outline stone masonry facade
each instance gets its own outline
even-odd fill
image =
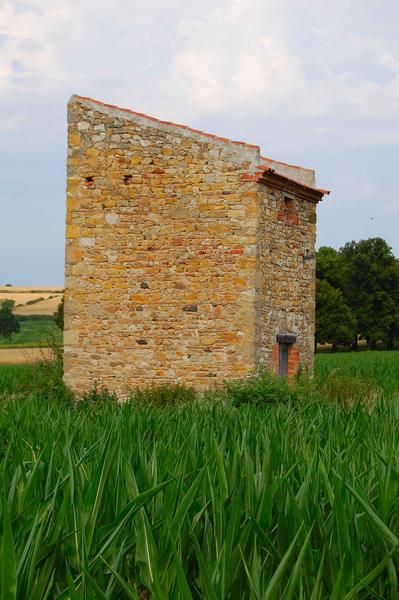
[[[105,387],[123,397],[132,387],[177,382],[203,389],[226,380],[240,379],[262,367],[292,377],[300,367],[309,370],[313,368],[316,206],[326,191],[315,188],[314,172],[261,157],[259,146],[236,142],[74,95],[68,104],[67,206],[64,359],[64,380],[79,395],[96,384]]]

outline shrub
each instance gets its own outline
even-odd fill
[[[31,305],[35,304],[44,300],[44,297],[37,297],[39,298],[32,299],[26,302],[26,305]]]
[[[18,332],[20,328],[19,322],[15,316],[12,311],[14,305],[14,301],[6,299],[0,302],[0,336],[2,336],[9,340],[10,340],[13,334]]]
[[[362,378],[345,374],[336,370],[332,370],[320,387],[320,391],[321,399],[328,402],[341,404],[345,407],[350,408],[357,404],[361,404],[370,408],[376,404],[381,397],[381,393],[372,382],[370,378],[366,377]]]
[[[63,352],[61,347],[54,342],[51,347],[51,357],[49,357],[47,352],[42,351],[42,361],[29,364],[2,366],[0,372],[0,399],[7,398],[21,397],[26,399],[28,397],[39,400],[59,402],[60,401],[71,402],[74,398],[72,393],[63,382]]]
[[[104,387],[99,387],[95,384],[92,389],[84,393],[80,401],[91,403],[97,403],[112,402],[117,403],[118,401],[116,394],[110,392]]]
[[[235,406],[239,406],[243,404],[249,404],[261,407],[263,405],[285,402],[299,399],[300,394],[297,386],[288,382],[286,379],[279,378],[264,371],[260,376],[252,375],[249,379],[225,384],[226,395],[228,400]]]
[[[64,328],[64,296],[63,296],[53,316],[56,323],[59,328],[59,329],[63,330]]]

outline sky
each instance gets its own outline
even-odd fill
[[[385,239],[399,257],[399,205],[397,177],[399,166],[399,4],[398,0],[119,0],[0,0],[0,285],[63,285],[64,267],[66,124],[66,104],[71,94],[76,93],[226,137],[260,145],[264,156],[315,169],[318,185],[332,192],[318,207],[318,244],[340,248],[345,242],[379,236]]]

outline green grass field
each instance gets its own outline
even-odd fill
[[[19,318],[20,332],[13,334],[10,340],[0,336],[0,348],[17,348],[44,347],[48,346],[51,340],[55,340],[58,344],[61,340],[62,334],[55,322],[53,317],[49,316],[34,316]]]
[[[316,354],[315,361],[315,374],[317,378],[324,382],[328,377],[332,378],[336,375],[340,375],[347,378],[355,378],[365,384],[372,385],[382,390],[385,397],[389,397],[399,390],[399,351],[361,351],[363,352],[327,353]]]
[[[145,401],[145,395],[131,397],[133,402],[120,406],[105,395],[94,393],[76,405],[61,384],[59,367],[43,364],[0,368],[0,489],[1,499],[0,580],[1,598],[116,599],[122,598],[187,599],[347,600],[379,598],[397,600],[399,545],[399,353],[359,353],[317,356],[315,379],[288,386],[266,378],[259,384],[230,387],[229,392],[165,408],[137,405],[138,399]],[[147,394],[154,401],[155,391]]]

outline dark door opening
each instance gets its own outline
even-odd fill
[[[280,343],[279,346],[279,376],[282,377],[286,377],[288,374],[288,358],[289,344],[284,343]]]
[[[279,376],[283,378],[288,376],[288,363],[290,350],[293,345],[296,341],[296,334],[285,334],[277,335],[276,340],[279,345],[279,366],[278,370]]]

